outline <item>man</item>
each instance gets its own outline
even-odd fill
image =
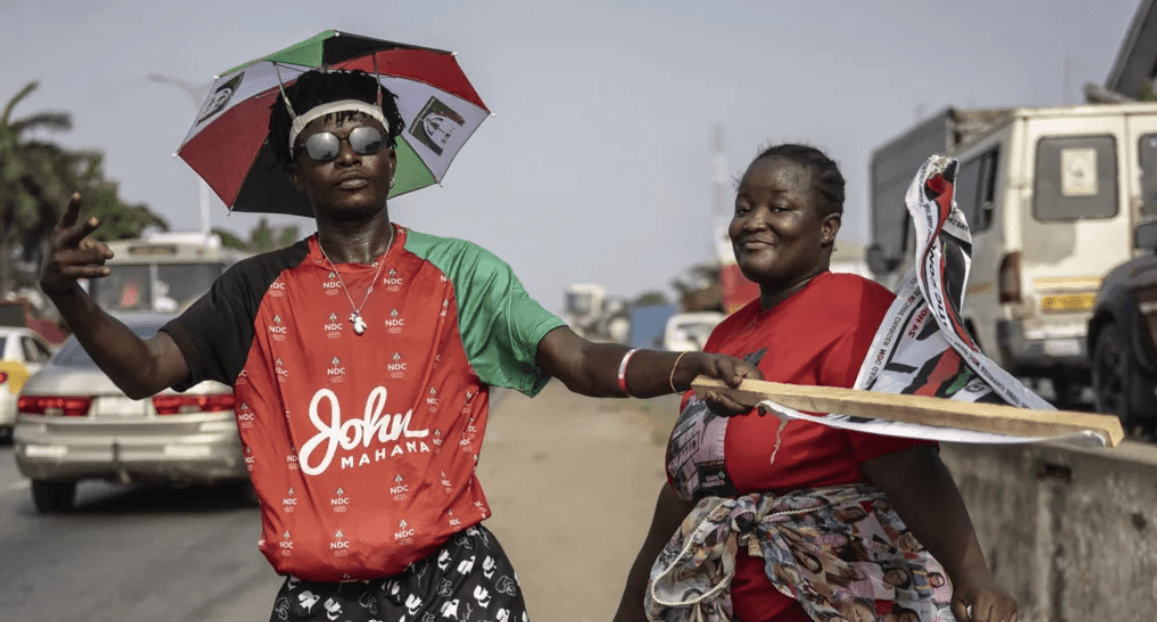
[[[81,199],[74,194],[53,242],[40,283],[101,369],[131,397],[143,398],[171,386],[181,391],[209,378],[233,385],[245,455],[262,508],[261,550],[277,571],[288,576],[275,602],[271,620],[526,620],[525,606],[512,567],[494,537],[480,524],[490,512],[474,472],[488,413],[488,387],[501,385],[535,395],[553,375],[574,391],[591,396],[653,396],[687,388],[700,373],[737,385],[743,377],[761,377],[751,365],[720,355],[639,351],[583,340],[529,297],[507,265],[472,243],[419,233],[390,223],[386,201],[397,163],[392,145],[404,126],[391,96],[367,73],[304,73],[273,106],[268,141],[296,187],[311,199],[319,232],[291,247],[239,262],[215,283],[210,292],[155,336],[144,341],[99,308],[76,284],[76,279],[105,277],[109,248],[87,237],[99,224],[95,218],[77,225]]]

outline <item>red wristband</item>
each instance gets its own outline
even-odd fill
[[[621,361],[618,372],[618,385],[623,394],[629,397],[633,397],[627,389],[626,379],[625,375],[628,363],[631,358],[637,351],[637,349],[631,349],[626,353]]]

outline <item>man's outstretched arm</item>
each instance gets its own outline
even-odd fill
[[[572,391],[594,397],[621,397],[624,393],[620,388],[618,375],[621,363],[630,349],[620,344],[591,342],[577,335],[568,327],[560,327],[548,333],[539,343],[535,362],[550,375],[559,379]],[[702,374],[722,381],[736,388],[744,378],[763,379],[758,369],[741,360],[726,356],[693,351],[684,353],[648,350],[636,350],[628,362],[625,375],[627,393],[635,397],[646,398],[688,390],[693,379]],[[755,405],[728,404],[721,396],[717,401],[735,412],[745,412]]]
[[[103,264],[114,255],[106,245],[88,237],[100,224],[95,217],[78,224],[81,202],[79,194],[74,194],[52,238],[40,281],[41,288],[56,306],[83,347],[104,373],[132,399],[141,399],[150,396],[186,378],[189,374],[189,368],[177,345],[167,333],[161,332],[149,339],[142,339],[121,322],[104,311],[78,285],[77,278],[99,278],[109,275],[110,269]]]

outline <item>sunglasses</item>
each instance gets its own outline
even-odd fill
[[[386,144],[386,135],[380,130],[374,127],[362,126],[352,130],[344,140],[348,142],[355,153],[361,155],[371,155],[380,152]],[[323,132],[312,135],[305,140],[303,146],[308,156],[316,162],[326,162],[336,159],[340,151],[342,139],[329,132]]]

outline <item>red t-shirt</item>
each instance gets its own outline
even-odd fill
[[[855,275],[825,272],[812,280],[803,289],[771,309],[763,312],[757,299],[725,319],[714,331],[703,350],[742,358],[758,366],[766,380],[800,385],[852,387],[873,339],[895,295],[873,282]],[[780,420],[772,415],[748,414],[721,421],[724,430],[716,443],[723,457],[723,469],[699,469],[698,478],[684,462],[681,473],[671,473],[677,491],[686,496],[704,484],[716,488],[707,494],[786,493],[797,489],[867,482],[862,463],[882,455],[930,442],[866,434],[803,421],[792,421],[786,424],[774,463],[771,459]],[[735,615],[745,622],[763,622],[803,615],[795,600],[778,592],[767,579],[762,559],[750,557],[740,550],[731,589]],[[673,470],[669,454],[668,471]]]
[[[259,546],[277,572],[312,581],[368,580],[393,575],[430,553],[450,537],[490,516],[475,470],[489,410],[489,386],[502,386],[535,395],[549,379],[535,364],[537,345],[546,333],[564,324],[529,297],[507,264],[472,243],[422,234],[399,227],[394,245],[373,264],[332,264],[320,253],[315,236],[285,249],[241,261],[220,278],[207,295],[164,328],[175,340],[189,364],[190,376],[174,388],[181,390],[208,378],[233,385],[245,460],[261,503],[262,534]],[[360,311],[367,328],[360,336],[351,330],[349,291],[359,301],[372,283],[375,287]]]

